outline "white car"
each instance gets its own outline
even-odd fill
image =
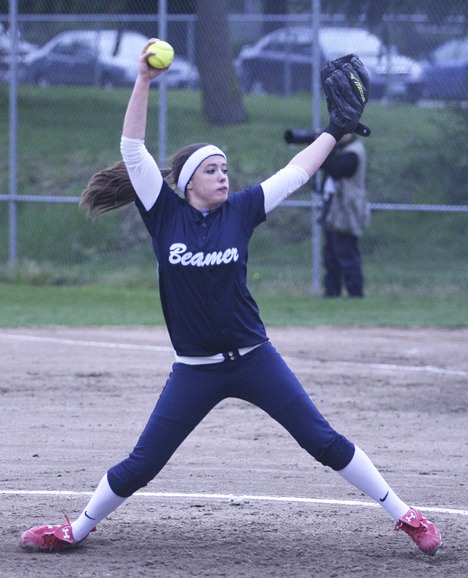
[[[68,85],[99,86],[107,88],[132,86],[136,78],[140,53],[147,40],[145,36],[135,31],[125,30],[120,33],[116,30],[77,30],[64,32],[53,38],[41,48],[28,54],[22,61],[20,78],[24,82],[43,86],[54,85]],[[167,86],[171,88],[195,88],[198,84],[198,72],[192,64],[180,56],[176,56],[169,70],[165,74]]]
[[[312,48],[313,32],[311,28],[298,26],[278,29],[260,39],[256,44],[244,47],[236,61],[236,66],[243,88],[247,91],[274,93],[286,95],[302,90],[311,91],[312,65]],[[377,36],[361,28],[322,27],[319,31],[320,63],[321,68],[329,60],[351,53],[357,54],[365,65],[371,79],[370,98],[396,97],[413,102],[421,97],[425,82],[423,68],[417,61],[397,53],[395,49],[388,50]]]

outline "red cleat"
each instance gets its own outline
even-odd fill
[[[69,518],[65,515],[67,522],[60,525],[46,525],[33,527],[22,534],[20,544],[21,547],[34,551],[58,551],[73,547],[82,542],[75,542],[74,539],[71,524]]]
[[[440,532],[436,526],[422,515],[419,511],[414,508],[410,508],[406,514],[400,518],[395,527],[395,530],[402,530],[409,535],[423,553],[433,556],[443,544]]]

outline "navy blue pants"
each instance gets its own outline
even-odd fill
[[[271,344],[267,342],[249,353],[232,361],[228,360],[220,363],[195,366],[175,362],[172,371],[146,426],[137,444],[129,457],[108,470],[109,485],[118,496],[127,497],[150,482],[161,470],[179,446],[216,404],[229,397],[242,399],[261,408],[285,428],[304,449],[321,463],[339,471],[348,465],[354,454],[354,445],[330,426],[314,405],[293,373]]]
[[[364,282],[363,278],[361,257],[359,249],[359,239],[354,235],[324,228],[323,264],[325,269],[324,284],[324,295],[327,297],[333,297],[340,296],[342,292],[343,283],[350,297],[363,297],[364,293]]]

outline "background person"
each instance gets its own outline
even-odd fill
[[[332,153],[321,167],[324,173],[323,193],[324,197],[324,207],[321,219],[324,232],[323,255],[324,272],[324,297],[337,297],[342,294],[343,284],[349,297],[364,297],[364,280],[359,240],[370,221],[370,210],[366,190],[367,155],[364,145],[360,139],[353,134],[346,134],[340,140]]]

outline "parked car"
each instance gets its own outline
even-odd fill
[[[99,86],[107,88],[132,86],[137,76],[139,55],[148,38],[138,32],[126,30],[120,33],[116,30],[78,30],[64,32],[53,38],[41,48],[25,57],[22,63],[20,77],[23,82],[37,84],[42,86],[55,85],[70,85]],[[198,84],[198,72],[194,66],[180,56],[176,56],[169,70],[165,75],[167,86],[177,88],[195,88]]]
[[[429,60],[423,63],[427,81],[423,96],[433,99],[454,100],[468,100],[468,35],[460,38],[451,40],[444,43],[434,50],[431,54]]]
[[[306,27],[289,27],[279,29],[263,37],[255,44],[242,49],[235,64],[244,90],[257,92],[276,93],[287,95],[300,90],[310,91],[312,72],[312,51],[313,33],[311,29]],[[321,68],[329,60],[350,53],[356,53],[367,68],[371,81],[370,98],[380,99],[385,96],[396,97],[414,102],[420,98],[424,87],[424,75],[422,67],[418,62],[400,54],[393,48],[388,50],[377,36],[363,29],[356,28],[322,27],[319,32],[320,64]]]

